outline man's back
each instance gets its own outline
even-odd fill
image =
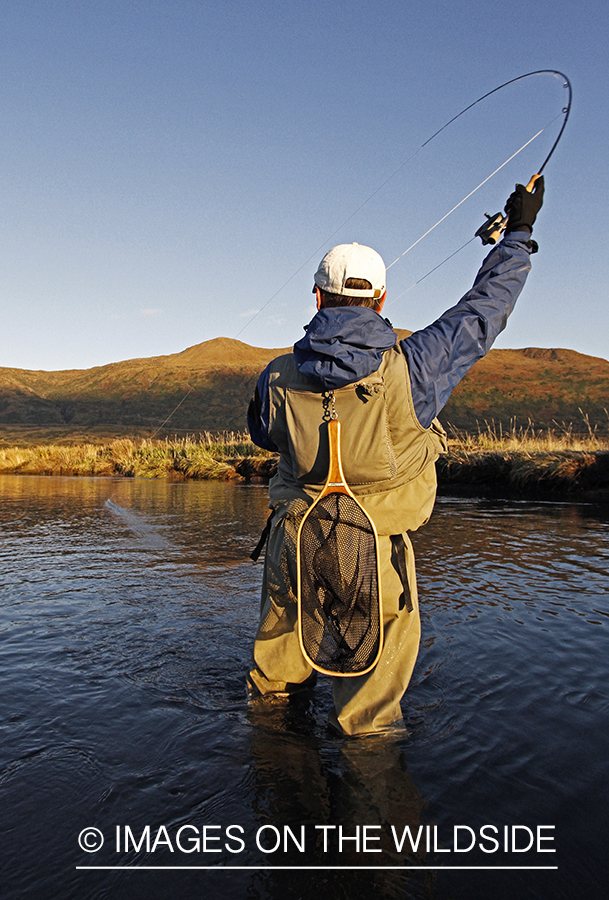
[[[530,230],[543,193],[543,185],[528,214],[518,218],[519,231],[509,234],[488,254],[470,291],[435,322],[398,343],[390,324],[379,316],[386,298],[384,264],[376,251],[356,244],[334,247],[321,262],[314,280],[318,311],[292,353],[275,359],[261,374],[247,415],[253,441],[280,454],[278,472],[269,485],[271,516],[265,563],[260,622],[254,646],[255,665],[247,679],[251,698],[286,696],[313,686],[316,675],[299,646],[296,553],[298,529],[303,516],[324,483],[328,468],[327,420],[333,406],[341,423],[343,467],[348,483],[377,528],[383,610],[383,650],[375,669],[357,677],[333,677],[334,704],[329,723],[342,734],[356,735],[388,732],[402,727],[400,702],[411,677],[418,651],[420,628],[414,555],[408,533],[426,522],[433,508],[436,486],[434,461],[446,445],[444,432],[435,418],[459,380],[488,350],[506,323],[530,270]]]

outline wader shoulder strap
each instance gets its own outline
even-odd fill
[[[258,543],[257,545],[250,555],[251,561],[257,562],[268,539],[271,527],[271,522],[274,512],[272,512],[269,516]]]
[[[408,612],[413,612],[413,607],[408,578],[405,551],[405,542],[402,534],[390,535],[391,545],[391,563],[399,575],[403,587],[403,591],[399,599],[399,610],[406,608]]]

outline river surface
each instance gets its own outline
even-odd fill
[[[485,898],[558,898],[596,900],[607,896],[609,721],[609,509],[595,506],[440,498],[430,524],[415,535],[423,629],[421,652],[403,707],[408,734],[390,738],[338,739],[326,728],[331,699],[329,680],[321,678],[311,697],[247,706],[244,685],[257,618],[262,567],[248,560],[266,518],[266,489],[260,486],[135,480],[1,476],[0,491],[0,892],[3,900],[88,898],[324,900],[346,898]]]

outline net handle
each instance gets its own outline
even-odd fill
[[[331,419],[327,424],[328,430],[329,452],[329,459],[328,476],[320,497],[324,496],[329,493],[341,493],[353,496],[346,483],[346,480],[343,472],[340,445],[340,422],[336,419]]]

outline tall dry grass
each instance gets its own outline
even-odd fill
[[[175,477],[209,479],[227,478],[234,474],[233,463],[241,458],[265,453],[251,443],[248,436],[234,431],[215,436],[208,433],[197,436],[160,440],[132,440],[124,437],[99,446],[89,443],[67,446],[53,444],[29,447],[13,447],[0,450],[0,473],[107,476],[116,475],[131,477]]]
[[[508,430],[492,421],[486,423],[473,434],[462,432],[449,426],[449,452],[438,459],[437,468],[440,482],[449,486],[466,485],[499,489],[523,495],[546,491],[566,494],[585,491],[609,491],[609,433],[601,433],[598,427],[591,428],[588,416],[581,410],[582,420],[579,432],[572,423],[555,423],[553,428],[535,428],[530,421],[525,426],[517,426],[515,421]]]
[[[521,453],[549,453],[566,451],[587,452],[609,450],[609,411],[605,409],[607,420],[607,431],[602,433],[597,425],[591,426],[589,416],[580,409],[581,423],[565,422],[560,423],[555,421],[551,428],[536,428],[530,419],[526,425],[518,425],[514,418],[507,429],[499,423],[485,421],[483,427],[479,425],[476,433],[468,433],[455,428],[449,423],[447,427],[449,450],[469,452],[492,451],[515,451]]]
[[[449,426],[449,452],[438,459],[437,467],[440,482],[445,485],[491,486],[518,492],[538,490],[561,491],[586,490],[594,488],[609,490],[609,437],[588,426],[588,433],[576,432],[572,424],[537,430],[531,423],[518,427],[514,422],[509,430],[490,421],[473,434],[462,432]],[[273,454],[256,447],[245,432],[206,433],[161,440],[120,438],[101,444],[84,443],[71,446],[53,444],[0,449],[0,473],[195,479],[230,479],[238,475],[269,477],[273,472]]]

